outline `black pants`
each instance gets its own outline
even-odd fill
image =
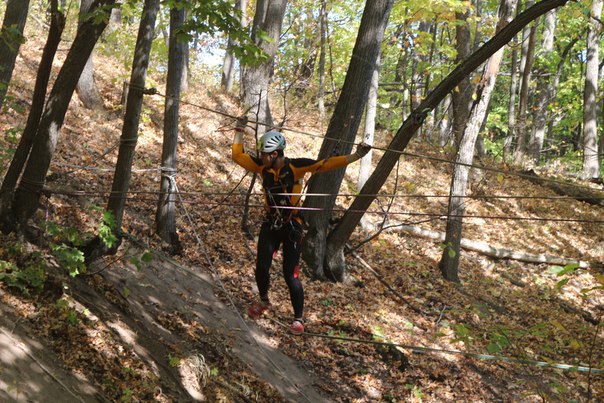
[[[269,271],[274,256],[281,245],[283,246],[283,275],[289,289],[290,297],[294,312],[294,318],[303,318],[304,300],[304,294],[303,287],[298,276],[299,263],[301,251],[302,234],[303,234],[301,225],[297,222],[293,220],[283,225],[279,228],[275,228],[270,220],[263,221],[260,231],[257,248],[257,260],[256,264],[255,277],[261,299],[268,300],[268,293],[270,286],[270,276]]]

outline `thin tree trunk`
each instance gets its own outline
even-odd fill
[[[232,90],[234,80],[235,72],[236,59],[230,50],[237,43],[229,36],[227,44],[227,51],[225,52],[225,56],[223,64],[221,79],[221,85],[224,90],[229,94]],[[241,14],[240,22],[243,26],[243,22],[245,19],[245,12],[247,8],[247,0],[236,0],[235,5],[235,9],[240,10]]]
[[[29,5],[30,0],[7,0],[6,5],[6,9],[0,34],[1,39],[0,42],[0,108],[2,107],[12,75],[15,65],[17,56],[22,42],[24,29],[28,13]],[[18,35],[13,34],[17,31]],[[10,30],[14,32],[6,32]]]
[[[458,150],[452,176],[446,228],[445,247],[439,265],[443,277],[450,281],[459,282],[459,261],[461,254],[461,247],[463,217],[465,210],[464,204],[470,169],[468,165],[472,163],[474,155],[476,141],[486,114],[505,50],[501,48],[489,59],[485,67],[477,93],[477,100],[472,110]],[[496,33],[501,31],[509,22],[514,12],[514,0],[502,0],[500,5],[499,16]]]
[[[52,159],[67,110],[79,77],[95,45],[107,24],[108,19],[98,19],[92,18],[86,20],[78,29],[75,39],[55,82],[51,91],[43,113],[32,150],[16,193],[15,202],[13,203],[15,224],[22,228],[37,210],[46,175]],[[116,0],[96,0],[92,5],[92,10],[105,10],[109,13]]]
[[[175,213],[175,180],[177,165],[178,128],[181,84],[185,62],[186,42],[177,40],[177,33],[184,23],[185,19],[185,8],[171,8],[170,13],[170,41],[169,54],[164,117],[164,134],[162,154],[162,177],[158,205],[156,215],[156,232],[163,241],[169,243],[172,253],[178,253],[181,248],[176,228]]]
[[[335,153],[348,154],[352,148],[352,143],[359,128],[368,95],[372,77],[390,12],[394,1],[390,0],[368,0],[364,10],[350,63],[342,90],[319,154],[320,159],[329,157]],[[303,247],[303,257],[316,277],[321,278],[329,277],[337,281],[343,281],[346,271],[324,272],[324,260],[329,258],[325,253],[325,243],[332,209],[335,204],[336,195],[344,175],[344,169],[314,175],[310,180],[308,188],[308,193],[327,193],[328,197],[306,199],[304,206],[321,209],[315,213],[306,216],[309,228]]]
[[[515,163],[519,164],[524,163],[527,152],[527,115],[529,92],[529,88],[531,79],[534,56],[534,52],[536,36],[536,24],[532,23],[530,27],[527,26],[524,31],[523,38],[522,55],[520,65],[520,73],[522,78],[520,88],[518,104],[517,122],[516,129],[517,141],[514,156]],[[533,0],[526,2],[532,4]]]
[[[33,144],[43,110],[46,92],[52,68],[52,64],[58,47],[65,24],[65,15],[58,9],[58,0],[51,0],[50,26],[47,39],[37,72],[31,106],[26,125],[1,186],[0,191],[0,222],[2,222],[2,229],[9,231],[11,227],[6,224],[7,218],[12,217],[12,206],[16,185],[22,172]]]
[[[508,132],[504,142],[503,152],[504,154],[503,159],[506,160],[508,156],[512,154],[512,147],[516,134],[516,101],[517,95],[518,73],[518,53],[514,45],[512,47],[510,74],[509,99],[508,102],[508,120],[507,124],[508,128]]]
[[[325,75],[326,53],[327,10],[326,0],[321,0],[320,23],[320,51],[318,69],[319,79],[318,108],[321,121],[323,121],[325,117]]]
[[[548,74],[548,60],[553,51],[555,26],[556,26],[556,11],[554,10],[546,14],[544,20],[543,40],[542,51],[542,62],[540,68],[539,80],[535,94],[536,100],[533,117],[533,134],[529,149],[530,156],[533,161],[538,164],[541,158],[541,153],[545,139],[546,127],[548,119],[548,107],[553,98],[554,89]]]
[[[338,224],[328,236],[326,256],[330,256],[330,265],[341,266],[340,270],[345,270],[344,247],[364,213],[375,199],[378,192],[383,185],[411,139],[421,125],[427,112],[433,109],[467,76],[513,38],[523,27],[550,10],[564,5],[569,0],[543,0],[522,13],[479,49],[459,65],[429,93],[427,97],[401,126],[377,165],[375,170]]]
[[[600,18],[602,14],[603,0],[594,0],[592,4],[590,23],[590,27],[587,40],[587,57],[585,77],[584,102],[583,123],[584,130],[583,137],[583,169],[582,173],[584,178],[599,178],[600,172],[598,150],[598,105],[597,101],[598,91],[599,42],[601,38],[601,22]]]
[[[438,143],[439,147],[444,147],[447,143],[449,139],[451,131],[451,127],[449,118],[450,114],[451,102],[451,96],[447,96],[440,105],[442,105],[442,114],[441,121],[439,127],[439,139]]]
[[[113,215],[115,222],[115,232],[119,243],[126,198],[128,193],[135,148],[137,141],[142,104],[151,47],[154,36],[155,24],[161,0],[145,0],[136,42],[130,80],[130,88],[127,99],[117,161],[112,184],[112,191],[108,201],[107,210]],[[84,248],[87,263],[105,254],[117,251],[118,244],[109,249],[98,236]]]

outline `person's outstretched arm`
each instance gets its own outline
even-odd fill
[[[261,173],[262,169],[262,163],[260,159],[253,157],[248,154],[244,152],[243,138],[244,134],[249,133],[249,128],[239,127],[239,124],[235,130],[235,134],[233,139],[232,150],[231,148],[232,154],[231,156],[233,161],[245,169],[252,172]]]

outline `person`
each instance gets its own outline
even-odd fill
[[[283,259],[283,275],[287,284],[294,313],[294,319],[290,326],[290,332],[297,335],[304,332],[303,314],[304,310],[304,291],[299,276],[299,264],[303,234],[303,221],[298,209],[301,196],[304,175],[329,171],[344,167],[353,162],[358,160],[368,153],[371,147],[363,143],[358,145],[355,153],[342,156],[335,156],[320,160],[305,158],[287,158],[284,154],[286,140],[283,134],[277,131],[269,131],[262,135],[258,143],[259,158],[244,152],[243,136],[246,131],[251,132],[250,127],[237,126],[232,146],[232,160],[245,169],[258,174],[262,179],[266,214],[261,225],[257,245],[257,258],[255,272],[255,278],[259,293],[259,301],[252,304],[248,310],[249,318],[258,319],[270,308],[269,295],[270,280],[269,271],[275,253],[282,245]]]

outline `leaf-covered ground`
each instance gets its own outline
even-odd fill
[[[233,122],[215,111],[237,116],[238,104],[203,77],[194,77],[184,98],[176,182],[182,199],[177,217],[183,253],[170,259],[157,252],[165,247],[153,234],[154,214],[159,186],[163,97],[147,96],[123,228],[134,238],[125,240],[118,254],[95,263],[86,273],[71,280],[59,263],[50,268],[44,292],[26,297],[15,287],[1,286],[1,299],[16,324],[44,346],[37,352],[54,358],[55,365],[88,381],[97,395],[81,395],[83,400],[140,401],[183,401],[195,397],[212,401],[309,401],[321,396],[325,401],[596,401],[604,399],[604,374],[572,371],[534,365],[534,361],[604,369],[604,331],[596,325],[604,312],[604,294],[601,288],[604,257],[604,208],[571,199],[555,198],[555,192],[521,177],[490,171],[473,177],[465,213],[475,216],[464,223],[464,237],[500,248],[579,259],[591,263],[590,268],[559,276],[556,267],[495,259],[463,251],[460,267],[461,286],[443,281],[437,265],[443,250],[439,243],[397,232],[397,225],[403,223],[443,231],[448,189],[451,166],[436,160],[406,156],[383,190],[384,195],[397,194],[396,198],[382,197],[370,208],[369,221],[379,227],[387,210],[386,230],[366,244],[375,231],[356,231],[350,246],[364,244],[347,258],[352,278],[348,284],[313,281],[302,266],[306,298],[306,335],[293,337],[284,326],[292,319],[288,293],[280,274],[278,254],[272,273],[272,310],[267,317],[252,323],[244,313],[255,297],[253,273],[256,243],[242,232],[241,219],[250,178],[229,159]],[[74,95],[47,182],[53,196],[44,199],[36,222],[38,237],[22,244],[12,236],[1,236],[0,260],[17,259],[23,268],[36,250],[45,255],[49,243],[58,242],[43,229],[46,221],[94,234],[110,188],[121,128],[121,79],[128,76],[109,59],[98,60],[97,81],[105,100],[105,112],[85,111]],[[25,124],[40,48],[28,43],[18,63],[10,98],[0,120],[4,149]],[[315,157],[321,142],[305,133],[320,135],[323,131],[313,110],[289,106],[287,125],[301,133],[289,133],[288,154]],[[338,210],[349,206],[354,192],[357,166],[351,165],[338,201]],[[409,152],[451,160],[451,151],[415,142]],[[250,226],[255,233],[262,215],[258,184],[250,201]],[[491,354],[511,358],[513,362],[481,359],[471,354]],[[386,147],[392,133],[380,132],[377,147]],[[546,170],[539,173],[563,178],[560,171]],[[274,104],[274,115],[282,116],[279,103]],[[499,169],[497,163],[486,160],[480,163]],[[581,221],[547,221],[545,217]],[[9,154],[1,160],[5,169]]]

